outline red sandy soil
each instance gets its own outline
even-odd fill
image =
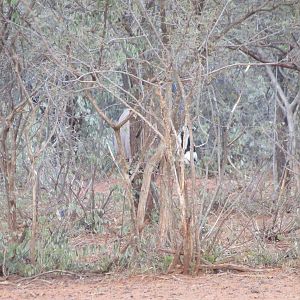
[[[102,275],[84,276],[75,275],[70,273],[60,277],[53,277],[51,273],[46,276],[38,276],[31,278],[13,278],[6,280],[0,277],[0,300],[7,300],[39,299],[46,300],[78,299],[83,300],[87,299],[91,300],[100,299],[111,300],[139,299],[196,300],[206,300],[257,299],[268,300],[279,299],[288,300],[293,299],[300,300],[300,266],[299,268],[286,270],[267,270],[257,273],[234,273],[202,274],[198,276],[168,275],[143,275],[128,277],[116,274],[103,276]],[[102,193],[108,193],[114,184],[118,183],[118,180],[113,179],[108,181],[99,183],[95,186],[95,192]],[[209,180],[205,185],[209,190],[215,188],[215,181]],[[197,186],[202,184],[198,179]]]
[[[150,275],[129,277],[125,278],[104,276],[72,279],[66,276],[58,278],[46,279],[42,277],[38,277],[34,279],[16,279],[5,281],[0,281],[0,300],[39,299],[77,299],[87,299],[91,300],[98,299],[167,299],[171,300],[188,299],[192,300],[204,299],[208,300],[217,299],[261,299],[265,300],[282,299],[286,300],[295,299],[300,299],[300,270],[287,271],[275,270],[257,274],[251,273],[237,273],[203,274],[195,277],[179,275]]]
[[[121,180],[119,179],[114,178],[110,178],[106,180],[104,180],[99,182],[94,185],[94,191],[97,193],[108,193],[113,186],[116,185],[121,185],[123,184]],[[216,187],[216,179],[206,179],[208,180],[196,178],[196,188],[204,187],[204,185],[207,190],[214,190]],[[159,186],[161,180],[162,179],[158,176],[156,182]],[[191,186],[191,181],[189,178],[187,181],[188,186]]]

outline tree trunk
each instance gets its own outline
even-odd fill
[[[11,137],[12,141],[12,146],[10,150],[8,146],[7,148],[7,143],[9,138],[9,134],[11,135],[13,134],[9,132],[10,130],[9,124],[7,127],[3,129],[2,134],[1,149],[2,157],[1,166],[2,172],[4,176],[6,195],[7,203],[7,219],[8,227],[12,235],[12,240],[16,239],[15,235],[17,226],[16,201],[15,187],[16,167],[16,145],[15,141]]]
[[[275,191],[277,191],[282,179],[286,169],[287,172],[286,166],[287,160],[286,155],[284,149],[286,150],[287,148],[287,141],[286,143],[287,135],[287,123],[283,112],[281,108],[276,107],[276,119],[274,123],[274,126],[276,126],[275,133],[274,141],[273,174]]]
[[[145,218],[146,208],[147,201],[150,188],[150,186],[152,175],[154,169],[158,164],[161,159],[164,152],[165,147],[164,143],[161,143],[155,153],[149,160],[146,164],[146,166],[144,172],[141,190],[138,207],[137,216],[137,222],[139,231],[141,231],[142,230]]]
[[[39,177],[34,165],[32,167],[32,179],[33,183],[32,188],[32,232],[30,244],[30,259],[32,264],[35,264],[36,260],[36,243],[38,228],[38,188],[39,184],[38,183]]]
[[[160,173],[161,171],[160,182],[160,202],[159,225],[159,229],[160,235],[159,242],[160,246],[164,246],[167,241],[168,237],[173,231],[172,222],[172,183],[171,172],[170,167],[166,159],[164,158],[161,163],[161,168]]]
[[[296,134],[295,117],[293,112],[289,107],[287,110],[286,115],[287,113],[288,129],[289,132],[288,137],[288,160],[290,168],[291,169],[296,180],[296,185],[298,193],[300,190],[300,183],[299,164],[296,159],[297,149]]]

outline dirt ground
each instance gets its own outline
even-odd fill
[[[41,278],[29,279],[12,279],[8,281],[0,281],[0,300],[27,299],[77,299],[123,299],[167,299],[171,300],[188,299],[205,299],[209,300],[216,299],[261,299],[265,300],[282,299],[286,300],[293,299],[300,299],[300,270],[287,271],[275,270],[257,274],[249,273],[237,273],[203,274],[196,277],[177,275],[137,276],[126,278],[112,276],[97,276],[73,279],[66,276],[58,278],[46,279]]]
[[[182,299],[193,300],[204,299],[208,300],[255,299],[271,300],[281,299],[286,300],[295,299],[300,300],[300,266],[293,269],[281,269],[267,270],[257,273],[232,273],[202,274],[198,276],[168,275],[141,275],[128,277],[119,274],[84,276],[68,273],[63,276],[55,276],[51,273],[46,276],[39,276],[32,278],[12,278],[5,280],[0,277],[0,300],[40,299],[45,300],[79,299],[86,300],[103,299],[107,300],[114,299],[118,300],[133,299],[157,299],[178,300]],[[78,236],[71,241],[74,248],[79,248],[89,244],[95,244],[100,245],[104,243],[108,244],[110,235],[101,236],[97,239],[95,235]],[[108,192],[116,181],[99,183],[95,187],[95,192]],[[239,218],[230,218],[228,228],[237,228],[237,224],[233,223]],[[259,220],[255,224],[263,224],[258,228],[264,228],[265,219]],[[213,189],[214,183],[210,182],[209,188]],[[283,243],[275,242],[276,246]]]

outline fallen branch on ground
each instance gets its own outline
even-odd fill
[[[265,269],[252,268],[248,266],[229,263],[213,264],[201,257],[200,256],[200,261],[203,263],[199,265],[199,269],[206,270],[225,271],[229,271],[248,272],[264,272],[269,271],[272,269],[268,269],[264,268]],[[176,251],[171,249],[166,249],[161,248],[159,251],[176,255]],[[184,253],[180,253],[181,256]]]
[[[40,273],[30,277],[23,278],[17,281],[17,283],[18,283],[29,280],[33,280],[39,277],[40,277],[51,274],[56,273],[60,273],[66,275],[76,276],[81,278],[82,276],[82,274],[78,274],[73,272],[62,270],[51,270],[46,272]]]

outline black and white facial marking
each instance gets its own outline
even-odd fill
[[[188,164],[190,163],[191,153],[191,149],[190,136],[188,127],[184,126],[179,133],[178,138],[179,145],[183,148],[184,152],[184,161],[187,165]],[[193,156],[194,162],[197,162],[198,160],[198,156],[196,152],[195,151],[195,144],[193,147]]]

